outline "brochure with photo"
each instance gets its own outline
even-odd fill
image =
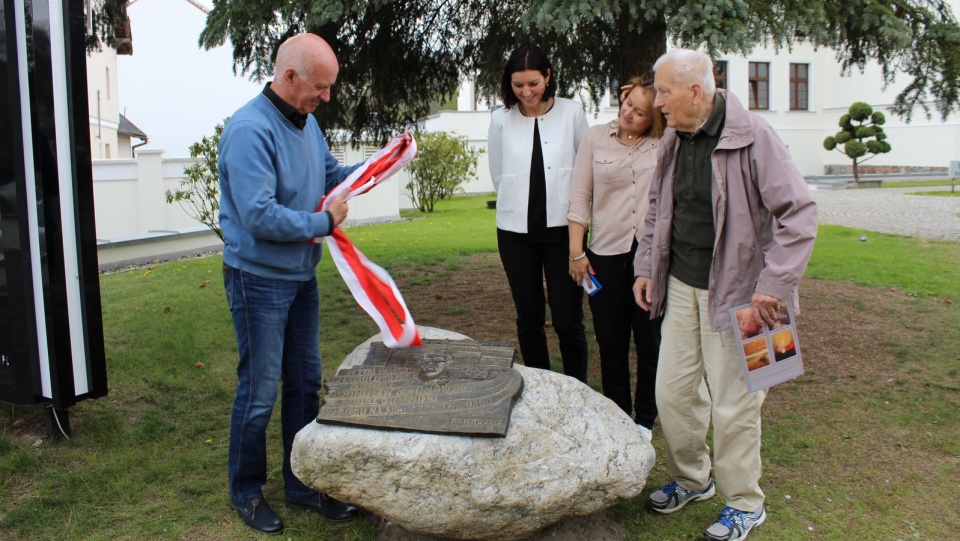
[[[767,325],[758,325],[753,318],[751,305],[747,304],[730,310],[735,335],[738,340],[741,363],[747,388],[751,392],[760,390],[797,377],[804,372],[795,321],[793,312],[785,304],[780,307],[776,324],[772,328]]]

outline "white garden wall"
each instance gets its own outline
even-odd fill
[[[207,250],[221,249],[222,245],[214,234],[193,218],[178,203],[166,204],[165,191],[176,189],[184,175],[183,170],[194,161],[190,158],[165,158],[162,150],[140,149],[135,159],[93,160],[95,214],[100,268],[107,268],[139,263]],[[350,211],[345,225],[372,223],[399,219],[400,188],[406,183],[406,175],[402,174],[385,182],[369,192],[350,201]],[[361,161],[377,150],[364,147],[353,149],[347,147],[340,158],[351,164]]]

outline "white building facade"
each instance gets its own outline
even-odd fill
[[[848,173],[851,161],[838,151],[827,151],[822,147],[823,140],[839,130],[839,119],[855,101],[866,102],[886,116],[885,131],[893,150],[865,161],[866,172],[895,173],[934,171],[945,175],[949,162],[960,160],[960,114],[955,113],[943,120],[930,102],[931,118],[918,106],[908,122],[889,111],[897,95],[907,84],[907,77],[902,75],[885,89],[880,66],[872,61],[862,73],[855,68],[850,74],[842,74],[834,51],[801,43],[787,51],[758,46],[747,56],[726,55],[717,59],[718,83],[739,97],[742,102],[768,121],[778,131],[805,177]],[[442,111],[425,120],[424,127],[427,131],[449,131],[468,137],[472,146],[485,149],[490,97],[475,97],[473,82],[468,80],[461,85],[457,111]],[[596,114],[587,114],[591,125],[603,124],[617,117],[616,99],[607,96]],[[493,192],[485,157],[481,159],[478,178],[465,185],[468,193]],[[960,1],[952,0],[951,4],[955,15],[960,13]]]
[[[117,53],[115,49],[105,46],[101,51],[87,55],[87,77],[91,154],[91,159],[110,159],[131,156],[129,149],[129,137],[125,150],[120,149],[118,133],[119,129],[119,108],[117,72]]]
[[[175,205],[165,203],[164,192],[176,186],[187,164],[188,145],[213,133],[214,126],[259,92],[262,86],[232,74],[232,55],[228,45],[208,51],[197,48],[197,38],[205,23],[205,6],[196,0],[136,0],[128,5],[135,54],[119,57],[110,49],[88,56],[88,87],[98,235],[106,246],[134,245],[137,239],[203,235],[202,227]],[[864,71],[842,75],[833,51],[798,43],[789,51],[758,47],[748,55],[718,57],[718,81],[775,127],[804,175],[811,176],[846,172],[852,164],[841,152],[824,150],[823,139],[838,132],[838,119],[854,101],[865,101],[887,116],[885,128],[892,151],[868,160],[865,165],[883,172],[930,171],[945,172],[950,160],[960,160],[960,113],[942,120],[936,110],[929,119],[922,110],[915,111],[909,124],[889,111],[897,94],[907,83],[905,75],[884,90],[880,67],[873,62]],[[425,119],[420,127],[427,131],[445,131],[466,137],[472,147],[486,151],[490,98],[475,95],[472,81],[467,80],[460,89],[457,111],[442,111]],[[399,210],[414,208],[404,189],[409,179],[403,172],[351,204],[350,223],[368,223],[399,218]],[[464,185],[466,193],[493,193],[486,154],[480,156],[476,177]],[[331,150],[343,164],[356,163],[378,150],[366,144],[358,149],[335,146]],[[608,96],[597,112],[587,114],[593,126],[617,118],[617,100]],[[122,131],[120,117],[125,112],[150,139],[145,147]],[[173,18],[179,31],[171,33],[169,24],[158,24]],[[955,14],[960,13],[960,0],[950,1]]]

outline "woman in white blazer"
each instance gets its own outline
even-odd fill
[[[550,361],[544,327],[546,321],[544,287],[546,281],[546,301],[550,307],[552,325],[559,340],[564,373],[585,382],[587,367],[587,346],[582,319],[582,288],[569,277],[567,212],[573,171],[578,147],[588,125],[582,106],[571,100],[555,97],[557,84],[554,71],[545,53],[534,45],[524,44],[511,53],[500,81],[499,96],[505,106],[493,112],[488,134],[488,152],[491,175],[497,193],[496,218],[499,252],[516,307],[518,340],[524,365],[550,370]]]

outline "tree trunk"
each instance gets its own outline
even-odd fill
[[[666,52],[667,35],[666,30],[666,24],[662,17],[652,21],[629,21],[629,15],[625,10],[621,14],[617,24],[619,47],[617,54],[620,61],[617,75],[620,86],[624,84],[635,76],[642,76],[650,71],[658,58]]]
[[[855,157],[853,160],[854,188],[859,188],[859,180],[858,161]]]

